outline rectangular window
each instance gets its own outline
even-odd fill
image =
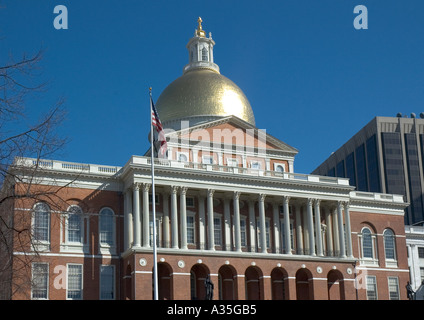
[[[194,198],[192,197],[186,197],[186,207],[194,208],[192,207],[196,206],[194,204]]]
[[[400,299],[399,294],[399,289],[398,278],[396,277],[388,277],[389,298],[391,300],[398,300]]]
[[[380,178],[379,167],[377,147],[376,135],[372,135],[371,137],[367,139],[366,143],[367,159],[368,168],[369,188],[369,192],[381,192],[380,185]]]
[[[32,282],[31,295],[32,299],[48,299],[48,263],[32,263]]]
[[[376,277],[374,276],[366,276],[367,298],[367,300],[377,300],[377,288]]]
[[[424,247],[418,247],[418,254],[419,258],[424,259]]]
[[[67,299],[74,300],[82,300],[83,281],[82,274],[83,266],[79,264],[68,264],[67,267]]]
[[[265,224],[266,234],[266,244],[267,248],[270,248],[270,219],[266,218]],[[257,234],[258,248],[261,248],[261,233],[260,220],[258,217],[257,222]]]
[[[365,149],[364,144],[362,144],[356,148],[356,155],[355,153],[356,158],[357,180],[357,189],[360,191],[368,191],[367,172],[365,154]]]
[[[352,151],[346,158],[346,163],[345,161],[346,169],[346,178],[349,178],[349,182],[351,186],[356,186],[356,176],[355,163],[354,154]]]
[[[251,161],[251,167],[252,169],[256,169],[260,170],[261,168],[261,163],[258,161]]]
[[[101,265],[100,268],[100,299],[103,300],[114,300],[115,298],[115,270],[114,266],[110,265]]]
[[[207,164],[212,165],[213,163],[213,156],[209,156],[203,155],[202,158],[202,162],[203,164]]]
[[[241,241],[241,245],[242,247],[246,247],[247,242],[246,239],[246,219],[245,217],[241,217],[240,222],[240,229]]]
[[[214,239],[215,245],[220,245],[222,244],[221,239],[222,238],[221,233],[221,218],[219,217],[214,217]]]
[[[382,138],[383,158],[384,162],[384,169],[386,177],[386,192],[392,194],[406,195],[405,178],[404,174],[401,138],[399,133],[393,133],[383,132],[382,134],[381,132]]]
[[[421,282],[424,281],[424,267],[423,269],[421,266],[420,271]]]
[[[227,158],[227,165],[231,167],[238,167],[238,163],[237,159]]]
[[[191,244],[195,244],[195,217],[190,215],[188,216],[187,217],[187,243]]]

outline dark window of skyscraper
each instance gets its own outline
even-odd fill
[[[420,170],[419,165],[418,154],[417,141],[415,133],[406,133],[405,136],[405,144],[407,160],[407,169],[409,181],[409,189],[411,206],[411,216],[410,223],[414,223],[423,220],[422,190],[421,186],[420,177]]]
[[[356,148],[356,157],[357,179],[357,189],[361,191],[368,191],[367,176],[366,166],[365,155],[365,149],[364,144],[362,144]]]
[[[366,143],[367,153],[368,174],[369,184],[369,192],[381,192],[380,183],[380,176],[379,171],[377,151],[376,136],[374,135],[367,139]]]
[[[335,177],[336,176],[335,173],[335,167],[331,168],[327,173],[327,176]]]
[[[356,186],[356,179],[354,159],[354,154],[353,152],[347,156],[346,159],[346,177],[349,178],[349,182],[351,186]]]
[[[382,145],[383,151],[384,169],[386,180],[386,193],[406,195],[405,180],[403,166],[402,153],[401,142],[399,133],[389,133],[385,132],[381,134],[382,136]]]
[[[336,167],[336,176],[339,177],[343,177],[343,178],[345,177],[344,160],[343,160],[339,162]]]

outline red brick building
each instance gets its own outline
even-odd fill
[[[252,109],[243,92],[230,80],[220,74],[219,68],[213,61],[213,40],[204,33],[200,20],[195,35],[188,43],[189,63],[184,69],[184,74],[169,85],[159,97],[156,106],[166,132],[168,151],[165,159],[155,159],[155,200],[152,196],[150,150],[143,156],[133,156],[123,167],[62,162],[53,160],[19,159],[15,162],[18,179],[7,184],[18,195],[29,188],[40,195],[34,199],[20,199],[11,204],[10,216],[16,226],[28,231],[14,235],[8,294],[13,299],[153,299],[153,226],[152,205],[155,204],[159,299],[205,299],[205,280],[208,274],[214,285],[214,299],[250,300],[255,299],[314,299],[325,300],[406,299],[405,285],[409,278],[403,217],[406,205],[402,196],[355,191],[346,179],[294,173],[294,160],[297,150],[275,137],[256,128]]]

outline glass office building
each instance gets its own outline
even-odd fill
[[[424,118],[409,117],[376,117],[372,120],[340,148],[336,151],[317,168],[312,173],[314,174],[349,178],[351,185],[356,186],[358,191],[378,192],[403,195],[410,204],[405,213],[405,225],[422,224],[424,220],[423,195],[423,187],[424,181],[423,177],[424,165],[423,161],[424,147]]]

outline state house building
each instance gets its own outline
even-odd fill
[[[189,62],[183,69],[183,75],[171,83],[160,95],[156,103],[158,114],[167,133],[168,150],[166,159],[155,158],[155,198],[151,196],[151,167],[150,150],[143,156],[132,156],[123,167],[24,158],[15,160],[15,171],[19,179],[10,180],[7,187],[19,196],[31,181],[31,188],[44,195],[34,199],[15,200],[12,205],[10,218],[16,227],[24,225],[31,233],[14,235],[8,282],[3,282],[4,297],[14,299],[153,299],[152,205],[156,205],[157,249],[159,299],[205,299],[205,278],[209,275],[214,285],[214,299],[250,300],[255,299],[316,299],[327,300],[406,299],[405,285],[409,279],[404,220],[404,210],[408,204],[398,195],[356,191],[347,178],[298,174],[294,172],[294,159],[298,151],[272,135],[256,128],[253,110],[262,106],[251,106],[242,89],[222,75],[213,55],[215,41],[203,31],[200,18],[195,33],[188,43]]]

